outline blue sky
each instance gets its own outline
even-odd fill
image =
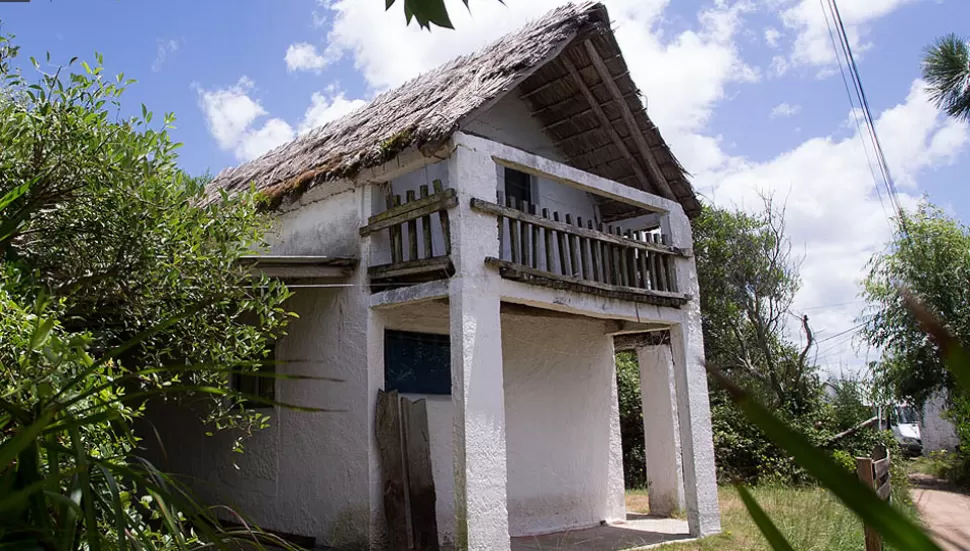
[[[758,191],[786,201],[789,230],[796,253],[803,256],[803,286],[793,310],[809,314],[820,336],[834,335],[853,326],[860,307],[856,293],[865,262],[888,238],[888,226],[866,167],[863,146],[850,122],[849,106],[817,0],[610,0],[606,1],[631,72],[647,99],[649,112],[694,178],[698,191],[718,204],[754,209],[759,205]],[[24,54],[41,58],[48,50],[56,62],[103,52],[108,72],[120,72],[138,80],[124,98],[133,113],[145,102],[154,112],[175,111],[183,166],[192,173],[218,172],[344,113],[378,93],[459,54],[471,51],[556,5],[562,0],[471,0],[472,18],[457,0],[449,0],[458,31],[436,30],[430,33],[406,27],[399,6],[384,14],[382,0],[328,0],[134,3],[100,0],[77,2],[35,0],[26,4],[0,4],[2,31],[15,34]],[[960,0],[840,0],[840,6],[859,58],[860,70],[889,160],[907,205],[923,194],[970,222],[970,199],[963,177],[970,165],[967,126],[943,118],[927,103],[918,80],[921,52],[937,35],[962,30],[957,23],[970,20],[970,3]],[[821,346],[820,360],[831,369],[863,363],[867,352],[853,347],[852,333]]]

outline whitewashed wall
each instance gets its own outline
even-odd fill
[[[604,333],[603,322],[584,319],[541,318],[503,314],[502,326],[507,446],[509,527],[512,537],[597,525],[600,521],[622,517],[622,494],[613,495],[623,481],[609,481],[609,464],[621,450],[610,442],[611,430],[619,431],[613,400],[615,381],[612,342]],[[412,399],[427,398],[433,475],[437,494],[436,508],[439,533],[444,544],[454,539],[453,407],[449,396],[406,395]],[[440,302],[393,308],[382,313],[386,329],[448,334],[448,307]]]
[[[369,387],[366,366],[366,325],[369,291],[361,286],[329,289],[297,289],[286,306],[298,315],[277,345],[278,372],[344,380],[340,383],[314,380],[276,381],[277,399],[283,403],[327,409],[332,412],[309,413],[277,408],[263,410],[271,416],[270,428],[245,441],[245,454],[231,453],[232,434],[221,433],[209,438],[193,413],[183,408],[165,404],[150,415],[165,445],[167,458],[156,449],[151,455],[166,469],[186,474],[207,502],[236,506],[265,528],[316,538],[317,544],[354,549],[370,540],[371,508],[369,487],[373,474],[368,462],[371,431],[366,393]],[[349,189],[318,202],[308,202],[301,211],[285,213],[270,238],[274,254],[358,255],[357,229],[360,193]],[[153,444],[152,430],[142,425],[142,434]],[[360,284],[360,273],[352,283]]]
[[[954,426],[949,420],[942,418],[946,408],[946,397],[944,393],[938,392],[931,397],[924,405],[920,421],[920,434],[924,448],[924,454],[934,451],[945,450],[953,451],[959,443]]]

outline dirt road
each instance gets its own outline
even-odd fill
[[[912,496],[926,526],[934,536],[940,546],[946,551],[970,551],[970,496],[945,490],[927,487],[918,487],[913,489]]]

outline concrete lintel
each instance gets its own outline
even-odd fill
[[[602,319],[622,320],[632,322],[661,324],[665,326],[683,321],[683,313],[681,309],[662,307],[607,298],[570,291],[553,289],[504,279],[498,283],[502,301]]]
[[[678,203],[595,175],[552,160],[503,144],[479,137],[458,132],[452,137],[457,147],[465,147],[489,154],[496,163],[507,166],[586,191],[601,196],[659,213],[683,214],[682,206]]]
[[[611,320],[607,326],[606,334],[612,336],[627,335],[660,331],[668,328],[670,324],[664,323],[641,323],[622,320]]]
[[[383,291],[373,294],[370,298],[370,306],[377,309],[386,308],[434,300],[449,297],[449,279],[442,279],[400,288]]]

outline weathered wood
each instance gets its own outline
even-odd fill
[[[633,139],[635,145],[645,162],[649,173],[653,181],[654,186],[664,198],[677,201],[652,151],[636,121],[628,103],[623,100],[623,96],[616,84],[614,78],[609,71],[594,45],[590,40],[585,40],[584,45],[593,65],[606,87],[612,99],[618,104],[621,115]]]
[[[486,264],[498,269],[502,278],[543,286],[602,296],[608,298],[651,304],[662,306],[679,307],[691,300],[691,296],[674,293],[664,293],[650,290],[612,285],[584,280],[579,278],[542,271],[492,257],[486,257]]]
[[[648,252],[640,250],[638,253],[638,261],[641,278],[642,288],[646,289],[650,289],[652,285],[648,259]]]
[[[405,428],[405,447],[408,478],[408,490],[413,548],[420,551],[435,551],[439,550],[436,514],[436,495],[432,470],[427,408],[427,400],[412,401],[402,397],[402,417]]]
[[[392,262],[403,262],[403,237],[402,233],[403,229],[399,222],[396,222],[392,225],[396,228],[393,236],[392,251]],[[394,195],[394,206],[397,207],[401,205],[401,199],[400,195]]]
[[[408,528],[405,497],[405,474],[401,440],[401,424],[398,393],[394,391],[386,393],[379,388],[378,395],[376,417],[376,437],[378,441],[383,484],[383,501],[389,551],[408,551]]]
[[[580,269],[580,263],[578,247],[576,245],[576,241],[575,234],[570,233],[566,235],[567,247],[569,251],[569,255],[571,260],[571,271],[568,275],[581,278]],[[573,226],[573,222],[571,214],[565,214],[565,222],[567,226]]]
[[[544,226],[543,229],[544,234],[545,254],[546,263],[545,266],[545,271],[550,272],[554,272],[553,247],[552,231],[548,226]],[[547,220],[549,217],[549,213],[548,209],[544,208],[542,210],[542,218]],[[534,226],[538,227],[540,226],[536,225]]]
[[[505,242],[505,232],[506,218],[501,215],[497,215],[498,225],[498,240],[500,248],[500,256],[504,257],[504,249],[503,245]],[[505,204],[505,199],[503,191],[497,191],[497,199],[499,204]]]
[[[433,244],[430,215],[426,215],[421,218],[421,230],[423,238],[424,254],[424,258],[430,258],[434,256],[433,248]],[[419,190],[420,196],[422,200],[429,197],[429,187],[426,185],[420,185]]]
[[[890,466],[890,462],[889,458],[882,458],[884,459],[877,460],[873,462],[874,474],[875,480],[880,481],[889,474]]]
[[[372,281],[392,279],[424,274],[431,275],[438,275],[442,278],[449,277],[454,274],[454,267],[449,256],[440,256],[427,259],[420,259],[412,261],[407,261],[368,267],[368,274]]]
[[[635,333],[616,335],[614,338],[614,351],[618,352],[625,351],[633,351],[639,348],[661,345],[669,341],[665,331],[649,332]]]
[[[568,275],[568,269],[567,264],[568,260],[567,255],[567,248],[565,242],[565,237],[567,234],[563,231],[557,231],[557,240],[559,259],[560,274]],[[560,220],[559,211],[553,211],[553,220],[558,223]]]
[[[657,269],[659,282],[659,290],[668,291],[670,288],[668,278],[668,269],[664,262],[664,258],[658,255],[656,258],[658,263]],[[652,234],[652,239],[654,243],[658,242],[659,238],[656,234]]]
[[[360,236],[366,236],[381,230],[402,224],[411,220],[456,206],[457,202],[457,196],[454,189],[448,189],[434,194],[425,198],[402,204],[399,195],[394,196],[393,206],[384,212],[369,218],[368,224],[359,230]]]
[[[439,218],[443,236],[445,250],[444,253],[445,256],[450,256],[452,251],[452,247],[449,218],[449,215],[446,209],[444,209],[439,211]],[[435,179],[432,183],[435,194],[443,193],[443,187],[440,179]],[[457,205],[457,201],[454,205],[447,206],[447,209]]]
[[[408,260],[414,260],[418,259],[418,247],[417,224],[417,219],[416,218],[407,221],[408,240]],[[414,190],[407,190],[406,195],[406,199],[408,203],[414,203],[416,198]]]
[[[670,290],[674,290],[678,289],[676,274],[675,260],[668,257],[664,257],[663,260],[666,271],[668,288]],[[665,234],[660,234],[660,240],[662,245],[666,246],[670,246],[670,237]]]
[[[619,278],[620,284],[624,286],[633,286],[629,279],[629,274],[627,253],[627,249],[624,247],[618,247],[617,250],[618,262]],[[616,237],[622,237],[622,230],[618,227],[614,229]]]
[[[557,222],[555,218],[551,220],[534,216],[517,210],[502,206],[479,199],[473,198],[471,202],[471,209],[498,216],[503,216],[524,221],[561,232],[569,233],[580,236],[607,242],[614,244],[656,252],[663,255],[671,255],[689,257],[690,253],[679,248],[652,242],[640,242],[619,237],[610,232],[605,231],[601,226],[599,231],[585,228],[580,228]]]
[[[583,279],[591,279],[590,263],[588,247],[588,239],[582,237],[578,237],[578,252],[580,256],[582,275]],[[582,217],[577,217],[576,223],[577,227],[584,228],[583,220]]]
[[[638,276],[638,271],[636,259],[636,248],[626,248],[624,252],[627,260],[628,274],[629,279],[627,284],[632,287],[641,287]],[[634,236],[630,230],[625,230],[624,237],[632,241]]]
[[[878,496],[883,500],[889,500],[891,493],[891,482],[887,479],[876,491]]]
[[[510,217],[509,220],[509,238],[510,254],[512,262],[518,263],[520,260],[519,249],[519,219]],[[507,197],[507,207],[513,211],[517,211],[517,201],[515,197]]]
[[[568,56],[562,56],[560,60],[572,78],[573,82],[585,98],[599,121],[601,127],[609,136],[628,163],[636,176],[641,188],[645,190],[657,191],[627,147],[600,105],[598,101],[592,93],[573,63]]]
[[[529,224],[532,230],[531,241],[532,250],[531,254],[532,262],[531,266],[534,268],[539,268],[540,261],[539,260],[539,249],[538,245],[539,241],[540,227],[534,224]],[[534,216],[536,215],[537,207],[534,203],[530,209],[530,214]]]
[[[528,222],[520,222],[520,231],[521,245],[520,249],[521,253],[522,264],[527,266],[531,265],[529,238],[531,234],[531,224]],[[522,212],[529,213],[529,201],[523,201],[520,207],[521,207]]]
[[[589,240],[590,252],[590,256],[593,280],[598,282],[601,281],[600,271],[601,257],[599,250],[599,241],[595,240]],[[587,229],[593,231],[593,220],[587,220]]]

